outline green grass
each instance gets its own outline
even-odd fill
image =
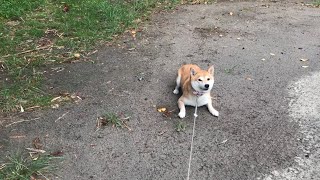
[[[50,104],[52,95],[43,92],[47,91],[43,85],[43,76],[40,69],[45,69],[46,65],[54,63],[63,63],[75,59],[74,54],[79,53],[82,57],[104,42],[109,41],[126,30],[138,27],[140,22],[145,20],[154,8],[170,9],[181,0],[71,0],[6,0],[0,4],[0,94],[0,111],[4,112],[17,111],[22,107],[26,109],[32,106],[46,106]]]
[[[187,126],[185,122],[179,121],[176,125],[175,130],[178,132],[184,132],[185,131]]]
[[[109,113],[106,113],[102,116],[98,118],[98,122],[97,127],[98,129],[102,127],[103,126],[111,125],[112,127],[121,128],[128,128],[126,129],[131,130],[129,126],[128,126],[126,122],[128,121],[130,117],[121,117],[125,115],[124,114],[120,115],[117,114],[112,112],[107,112]]]
[[[106,113],[103,117],[105,120],[106,124],[111,124],[113,126],[122,128],[124,126],[122,121],[119,116],[114,113]]]
[[[224,72],[227,74],[232,74],[233,73],[235,69],[238,65],[233,66],[232,68],[228,68],[224,69]]]
[[[319,7],[320,5],[320,0],[314,0],[313,3],[315,6]]]
[[[0,179],[5,180],[30,180],[32,176],[33,178],[39,177],[45,177],[45,175],[50,174],[57,168],[53,165],[55,159],[60,158],[58,157],[54,157],[47,155],[40,155],[36,158],[32,159],[30,156],[26,157],[25,157],[21,155],[16,155],[14,156],[7,156],[4,162],[0,162]]]

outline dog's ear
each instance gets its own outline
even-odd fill
[[[196,75],[196,71],[192,68],[190,68],[190,72],[191,76],[192,76]]]
[[[208,71],[212,76],[214,73],[214,66],[213,65],[209,67]]]

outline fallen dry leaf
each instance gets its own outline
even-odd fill
[[[137,37],[136,36],[136,31],[135,30],[131,30],[130,32],[133,38]]]
[[[69,7],[66,3],[65,5],[64,3],[63,12],[68,12],[69,11]]]
[[[75,53],[74,56],[76,58],[80,58],[80,54],[79,53]]]
[[[159,112],[165,112],[166,110],[166,108],[165,107],[161,107],[156,110]]]
[[[55,109],[59,108],[59,104],[54,104],[50,106],[52,107],[51,108]]]
[[[43,146],[41,142],[39,137],[36,137],[32,142],[33,147],[36,149],[42,149]]]
[[[167,110],[163,112],[163,116],[169,118],[172,116],[172,112],[174,112],[174,110],[169,111],[168,108]]]
[[[24,108],[20,105],[20,112],[24,112]]]

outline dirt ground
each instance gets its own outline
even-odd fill
[[[52,88],[53,92],[67,91],[76,93],[83,100],[56,108],[9,116],[1,121],[0,134],[0,152],[2,156],[18,150],[24,151],[25,147],[32,147],[32,139],[39,138],[47,152],[62,151],[64,159],[59,166],[55,179],[76,180],[96,179],[101,180],[181,180],[186,179],[192,130],[194,108],[187,108],[187,117],[181,120],[177,117],[178,111],[176,102],[179,96],[173,94],[177,69],[184,63],[194,63],[203,68],[215,65],[214,106],[220,113],[219,118],[211,116],[205,107],[199,108],[195,133],[193,157],[191,167],[191,179],[202,180],[301,180],[320,179],[320,80],[320,9],[303,5],[300,1],[271,1],[241,2],[233,0],[220,2],[210,5],[197,5],[181,6],[170,12],[161,12],[154,15],[151,22],[138,32],[135,40],[130,36],[125,37],[113,46],[102,47],[92,58],[95,63],[88,62],[63,65],[63,71],[47,75],[47,86]],[[114,112],[130,118],[127,123],[131,130],[107,126],[97,130],[97,118],[107,112]],[[161,106],[174,111],[166,117],[156,109]],[[176,132],[175,127],[181,121],[187,125],[185,132]],[[13,124],[22,120],[32,120]]]

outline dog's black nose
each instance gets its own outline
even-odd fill
[[[209,84],[205,84],[205,86],[204,84],[205,88],[209,88]]]

